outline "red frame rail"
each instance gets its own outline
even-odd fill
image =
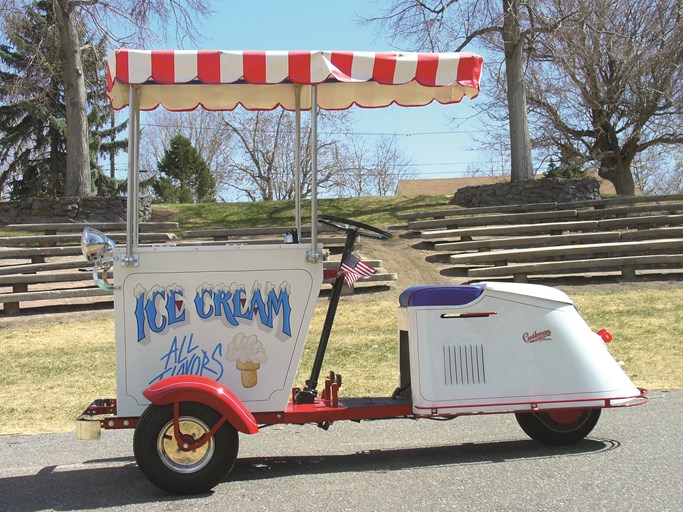
[[[356,421],[406,418],[413,419],[435,417],[452,417],[485,414],[503,414],[517,412],[549,411],[555,409],[539,409],[538,405],[567,403],[578,404],[585,402],[603,402],[603,406],[591,406],[587,408],[606,408],[629,407],[645,404],[649,401],[647,389],[639,388],[640,394],[630,397],[535,401],[531,402],[511,402],[495,404],[474,404],[458,407],[465,408],[510,406],[515,408],[504,411],[479,411],[473,412],[461,411],[451,414],[414,414],[411,398],[370,397],[338,399],[338,384],[327,380],[324,394],[312,404],[295,404],[291,399],[285,410],[280,412],[268,412],[252,413],[259,425],[288,424],[315,424],[327,429],[334,421]],[[139,417],[116,417],[116,399],[97,399],[80,415],[79,420],[95,421],[94,416],[109,416],[98,420],[102,429],[113,429],[136,428]],[[628,403],[614,404],[616,400],[634,400]],[[298,390],[294,387],[293,394]]]

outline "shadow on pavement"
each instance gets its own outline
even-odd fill
[[[544,447],[530,440],[497,442],[416,448],[362,451],[352,454],[309,456],[258,457],[239,459],[224,486],[232,482],[282,478],[294,476],[351,472],[398,471],[412,468],[477,464],[494,464],[521,459],[542,459],[582,455],[593,455],[619,448],[619,443],[613,440],[587,439],[569,447]],[[136,466],[132,456],[107,459],[91,460],[76,466],[47,466],[34,475],[11,476],[0,479],[0,496],[3,496],[2,510],[29,512],[44,510],[89,510],[164,501],[171,502],[194,499],[190,497],[168,496],[148,482]]]

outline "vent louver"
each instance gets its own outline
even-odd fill
[[[479,344],[469,344],[465,345],[443,345],[444,371],[444,385],[463,385],[484,384],[486,380],[483,345]]]

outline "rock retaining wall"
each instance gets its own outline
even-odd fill
[[[553,202],[570,202],[588,200],[601,199],[599,182],[592,178],[587,178],[571,180],[566,179],[544,178],[537,180],[530,180],[514,182],[507,182],[487,185],[463,187],[457,190],[450,203],[466,207],[495,206],[515,204],[544,203]]]
[[[126,197],[90,197],[86,198],[64,197],[55,199],[33,198],[14,201],[0,202],[0,225],[30,223],[69,222],[126,222]],[[140,221],[148,221],[151,215],[151,198],[140,198]]]

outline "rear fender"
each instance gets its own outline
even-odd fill
[[[239,431],[246,434],[254,434],[258,432],[258,426],[252,414],[235,394],[222,384],[208,378],[192,375],[179,375],[156,382],[143,391],[143,395],[151,402],[156,405],[166,405],[178,402],[198,402],[214,409]]]

